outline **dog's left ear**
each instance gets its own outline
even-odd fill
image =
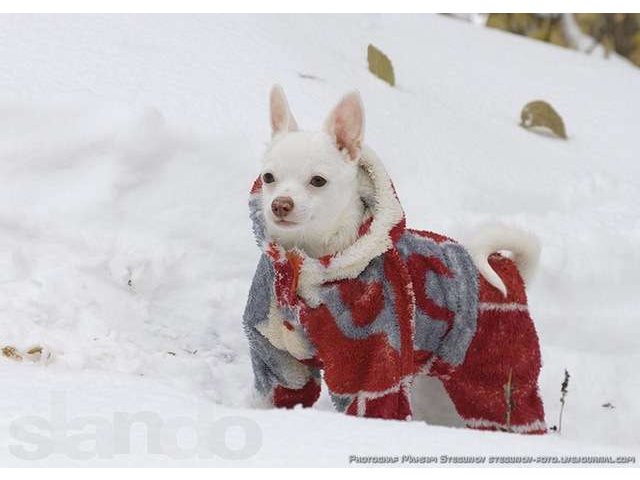
[[[339,150],[346,149],[351,159],[355,161],[359,159],[361,151],[364,133],[364,108],[360,96],[358,92],[351,92],[344,97],[332,111],[325,123],[325,129],[335,140]]]

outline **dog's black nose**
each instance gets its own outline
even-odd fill
[[[287,216],[291,211],[294,207],[294,203],[292,197],[287,197],[279,196],[272,201],[271,207],[272,211],[276,217],[283,218]]]

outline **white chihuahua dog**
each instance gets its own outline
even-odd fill
[[[512,430],[527,433],[546,432],[543,407],[537,391],[540,356],[537,334],[528,310],[523,279],[534,267],[539,254],[535,238],[521,231],[502,227],[486,228],[467,248],[438,233],[406,228],[404,214],[388,174],[373,150],[363,145],[364,110],[358,93],[347,94],[332,111],[320,132],[300,132],[281,88],[275,85],[270,96],[272,140],[265,155],[260,175],[252,186],[249,203],[255,238],[263,253],[257,266],[244,315],[245,331],[250,343],[256,390],[268,403],[277,407],[312,406],[319,396],[321,373],[336,409],[348,414],[379,418],[406,419],[418,413],[417,403],[411,399],[416,378],[435,378],[443,396],[468,427]],[[506,377],[518,384],[513,400],[516,406],[505,424],[501,401]],[[436,395],[422,395],[432,406]],[[497,253],[503,250],[511,251],[512,259]]]

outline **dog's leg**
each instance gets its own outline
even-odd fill
[[[506,298],[485,280],[481,278],[479,311],[477,331],[463,362],[449,377],[443,379],[443,383],[458,412],[468,427],[522,433],[546,433],[543,405],[538,393],[538,377],[541,365],[541,359],[537,334],[528,310],[523,282],[513,261],[503,257],[493,256],[490,260],[492,267],[506,283],[509,292]]]
[[[260,260],[251,288],[243,319],[245,332],[249,342],[256,390],[259,398],[254,398],[254,403],[262,406],[271,405],[284,408],[291,408],[299,403],[306,408],[312,406],[320,395],[320,372],[316,367],[299,360],[282,348],[277,348],[272,341],[277,341],[279,347],[282,339],[273,335],[274,329],[269,327],[270,311],[272,302],[274,272],[269,260],[263,255]],[[268,328],[260,328],[261,325]]]
[[[279,385],[274,387],[272,393],[272,402],[274,407],[291,409],[298,405],[307,408],[313,406],[320,396],[321,390],[321,381],[320,370],[311,370],[312,375],[302,388],[297,389],[289,388]]]

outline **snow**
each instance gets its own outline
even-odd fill
[[[53,417],[50,408],[63,393],[69,418],[90,414],[111,421],[115,412],[152,411],[167,422],[174,417],[198,418],[198,411],[212,412],[218,418],[242,417],[262,432],[259,451],[245,460],[187,454],[181,465],[348,465],[350,455],[639,455],[640,307],[637,295],[640,254],[638,127],[640,71],[625,63],[613,62],[438,16],[0,16],[0,22],[0,242],[0,343],[24,350],[36,343],[51,351],[49,362],[0,360],[0,463],[4,465],[44,464],[171,465],[173,457],[146,453],[143,431],[133,429],[132,453],[78,460],[61,451],[32,462],[15,455],[8,445],[21,445],[10,426],[25,416]],[[530,307],[539,330],[544,364],[540,383],[549,425],[558,424],[560,386],[565,368],[572,374],[561,433],[537,438],[409,423],[356,419],[333,413],[325,396],[314,410],[283,411],[252,409],[252,373],[240,318],[259,252],[250,233],[246,197],[269,134],[267,94],[275,81],[283,85],[299,124],[316,129],[342,94],[356,87],[362,94],[367,114],[366,139],[387,165],[411,225],[463,238],[482,221],[498,220],[527,228],[539,235],[543,246],[540,270],[529,290]],[[564,118],[570,140],[564,141],[518,128],[520,107],[534,98],[548,100]],[[365,51],[369,41],[383,50],[394,62],[398,87],[392,89],[367,72]],[[227,445],[243,445],[242,438],[230,431]]]

